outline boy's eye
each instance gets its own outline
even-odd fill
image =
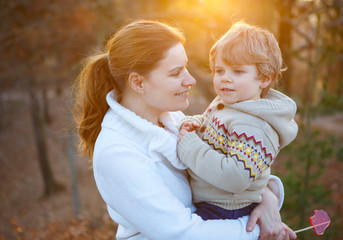
[[[234,73],[238,75],[241,74],[243,74],[245,72],[241,70],[234,70]]]
[[[216,69],[215,72],[215,74],[222,74],[223,72],[224,71],[220,69]]]

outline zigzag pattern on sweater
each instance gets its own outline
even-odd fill
[[[249,137],[244,132],[240,134],[239,134],[235,131],[231,133],[230,134],[228,130],[225,125],[226,124],[220,124],[220,120],[216,117],[212,119],[212,122],[219,128],[217,129],[223,128],[226,133],[230,136],[235,135],[239,138],[243,136],[248,140],[253,139],[256,145],[260,145],[262,150],[263,150],[267,158],[268,155],[271,159],[272,162],[273,160],[274,162],[275,158],[272,154],[273,153],[267,153],[267,148],[262,145],[262,141],[257,141],[253,135]],[[280,149],[280,146],[277,148]]]
[[[223,148],[219,147],[216,146],[215,142],[211,142],[210,139],[203,136],[203,140],[204,140],[216,150],[220,150],[221,152],[225,154],[229,154],[231,158],[232,157],[236,157],[236,158],[238,161],[243,163],[244,167],[244,169],[249,171],[249,178],[252,178],[253,180],[254,181],[256,177],[256,174],[253,173],[253,168],[247,164],[246,160],[242,158],[240,158],[238,154],[231,151],[229,152],[224,150]]]
[[[202,139],[206,141],[208,145],[210,145],[214,148],[212,149],[219,150],[224,154],[228,154],[228,151],[227,151],[221,147],[216,147],[218,146],[214,143],[216,142],[211,142],[210,139],[205,137],[205,134]]]
[[[236,157],[236,158],[239,162],[243,162],[244,168],[244,169],[249,171],[249,178],[252,178],[253,180],[253,182],[256,178],[256,174],[253,173],[253,170],[251,166],[247,165],[246,160],[242,158],[241,159],[237,153],[233,153],[231,150],[229,153],[230,157]]]
[[[235,153],[230,150],[231,151],[226,151],[225,149],[221,147],[216,145],[216,141],[217,142],[219,143],[218,139],[213,138],[214,141],[212,143],[211,138],[208,138],[204,135],[202,138],[203,142],[204,141],[214,149],[216,150],[220,150],[223,154],[227,154],[231,157],[235,157],[238,161],[243,163],[244,169],[249,171],[249,178],[253,178],[253,182],[256,178],[256,174],[254,172],[253,167],[249,166],[246,159],[240,157],[238,153]],[[258,157],[254,160],[250,158],[249,159],[254,165],[260,174],[262,173],[262,172],[265,168],[271,166],[266,162]],[[242,151],[243,147],[240,147],[240,152],[243,152],[244,156],[246,153]],[[213,137],[210,133],[209,136]],[[232,141],[235,143],[236,145],[236,141]],[[231,146],[234,143],[230,143]],[[256,155],[259,156],[259,154]],[[246,148],[245,151],[247,150]]]

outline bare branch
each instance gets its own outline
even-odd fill
[[[305,50],[310,48],[312,46],[310,45],[309,45],[307,41],[303,43],[297,47],[294,51],[299,53]]]
[[[291,25],[292,25],[293,28],[296,33],[297,33],[302,37],[308,42],[309,46],[313,47],[314,45],[314,43],[311,38],[311,35],[315,34],[315,30],[313,33],[313,34],[308,35],[303,31],[302,31],[296,23],[289,18],[284,18],[283,20],[287,22]]]
[[[325,26],[330,28],[332,27],[336,27],[343,24],[343,17],[336,19],[326,24]]]

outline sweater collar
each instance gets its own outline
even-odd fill
[[[186,169],[185,165],[178,159],[176,150],[178,134],[177,124],[182,115],[181,113],[166,112],[160,115],[160,120],[166,128],[162,128],[141,117],[134,112],[124,107],[117,102],[115,91],[112,91],[107,94],[106,98],[107,102],[110,107],[103,120],[102,127],[113,129],[122,133],[133,141],[146,148],[150,157],[155,161],[162,161],[161,154],[175,167],[179,169]]]

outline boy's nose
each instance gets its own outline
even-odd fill
[[[231,83],[232,82],[232,78],[230,74],[228,73],[224,74],[222,77],[222,81],[226,82],[230,82]]]

